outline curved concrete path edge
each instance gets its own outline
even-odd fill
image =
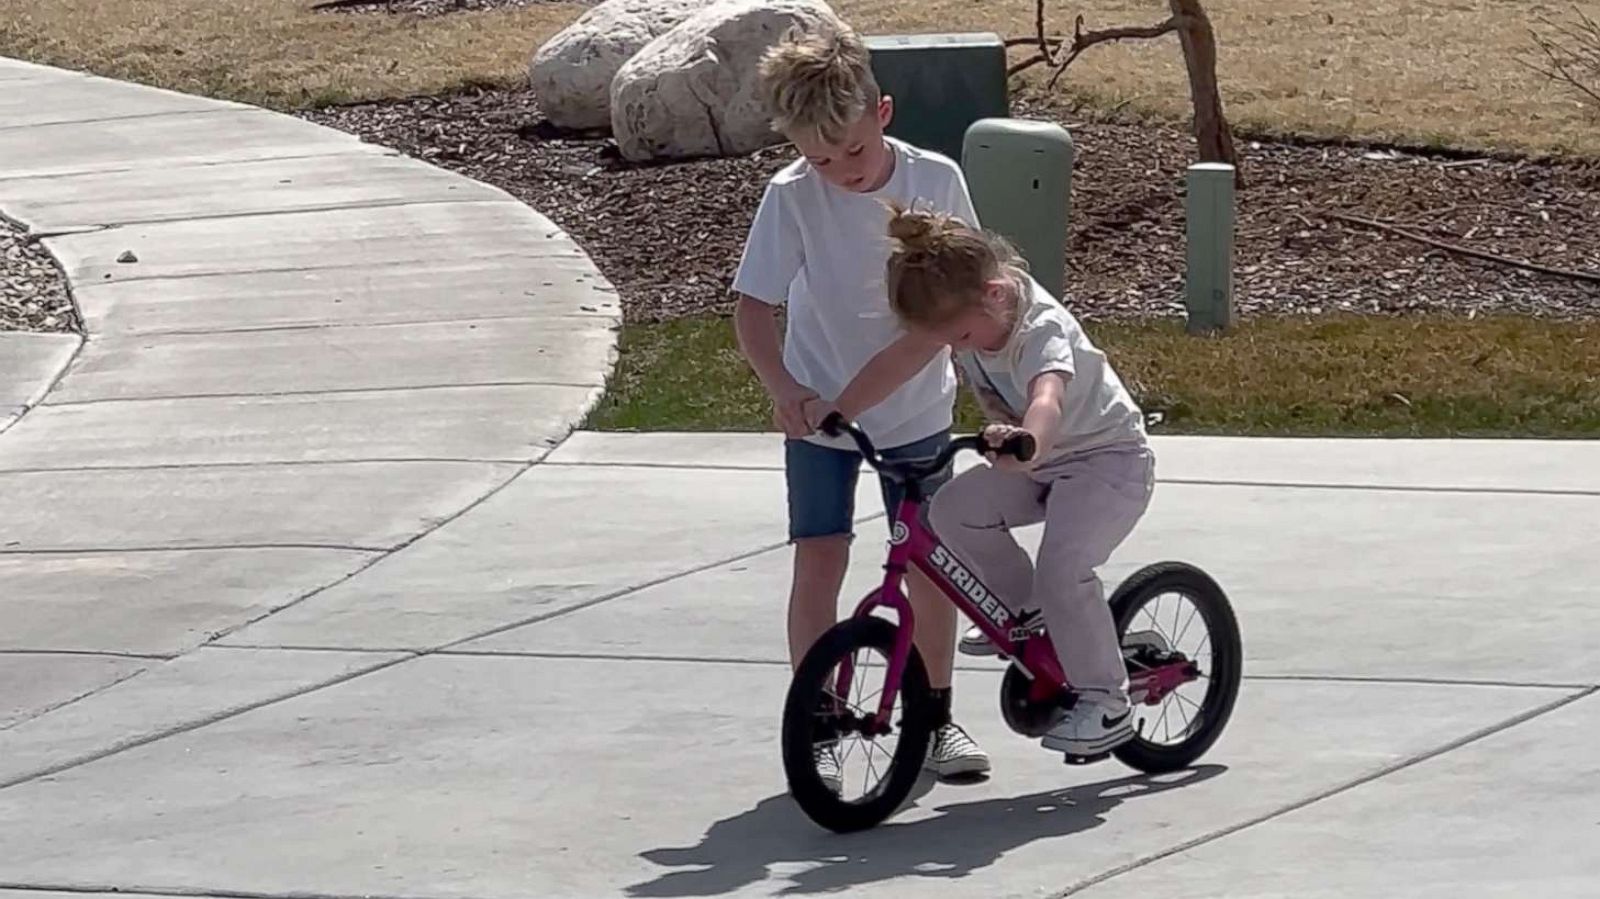
[[[70,333],[0,332],[0,434],[6,430],[42,399],[61,376],[82,345],[82,335]]]
[[[613,364],[620,311],[614,290],[577,245],[553,222],[502,191],[309,122],[260,109],[0,58],[0,213],[38,235],[64,269],[88,339],[0,336],[7,395],[0,396],[0,606],[8,625],[0,635],[0,680],[22,687],[0,715],[4,728],[144,672],[144,662],[177,658],[345,579],[460,516],[527,471],[568,435],[596,401]]]

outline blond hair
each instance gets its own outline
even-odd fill
[[[1013,247],[999,235],[972,227],[945,213],[914,211],[892,203],[888,230],[892,246],[887,266],[887,282],[890,306],[903,323],[915,328],[941,327],[967,313],[984,306],[987,283],[1002,277],[1020,278],[1027,273],[1026,264]]]
[[[808,30],[795,25],[764,54],[759,66],[760,89],[774,129],[786,135],[800,134],[834,144],[842,142],[849,129],[880,102],[881,92],[871,68],[869,52],[863,39],[845,23],[837,21]]]

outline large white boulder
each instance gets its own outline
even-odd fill
[[[603,129],[610,125],[609,97],[611,84],[617,71],[644,46],[709,4],[710,0],[607,0],[593,7],[539,48],[529,64],[529,82],[551,124],[570,129]]]
[[[644,47],[618,71],[611,88],[611,127],[623,158],[639,161],[745,154],[778,141],[759,93],[757,71],[762,54],[796,24],[809,28],[838,23],[830,7],[821,0],[717,0]]]

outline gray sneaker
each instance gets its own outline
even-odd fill
[[[1081,695],[1063,719],[1042,737],[1041,742],[1045,748],[1077,756],[1092,756],[1106,753],[1134,738],[1131,709],[1127,698],[1121,695],[1097,696]]]
[[[959,649],[961,653],[971,656],[994,656],[998,654],[998,649],[978,627],[972,626],[964,633],[959,643]]]
[[[952,722],[934,731],[924,768],[934,772],[940,778],[969,778],[988,773],[991,769],[990,757],[960,726]]]

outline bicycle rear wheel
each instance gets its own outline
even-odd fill
[[[925,667],[914,646],[910,651],[886,733],[872,733],[871,722],[882,696],[896,631],[895,625],[881,617],[863,616],[842,621],[824,634],[803,659],[790,686],[783,715],[782,734],[783,763],[791,794],[810,818],[827,829],[842,833],[871,828],[891,816],[912,792],[923,767],[932,730],[929,685]],[[819,769],[819,757],[832,750],[839,769],[837,793]],[[840,663],[849,658],[853,664],[847,696],[838,691]]]
[[[1134,703],[1136,737],[1112,751],[1119,760],[1141,772],[1156,773],[1185,769],[1203,755],[1220,736],[1234,707],[1242,676],[1242,643],[1235,615],[1224,592],[1208,574],[1188,564],[1171,562],[1145,567],[1119,586],[1111,600],[1119,640],[1129,664],[1130,679],[1157,666],[1185,660],[1194,666],[1191,679],[1151,704]]]

